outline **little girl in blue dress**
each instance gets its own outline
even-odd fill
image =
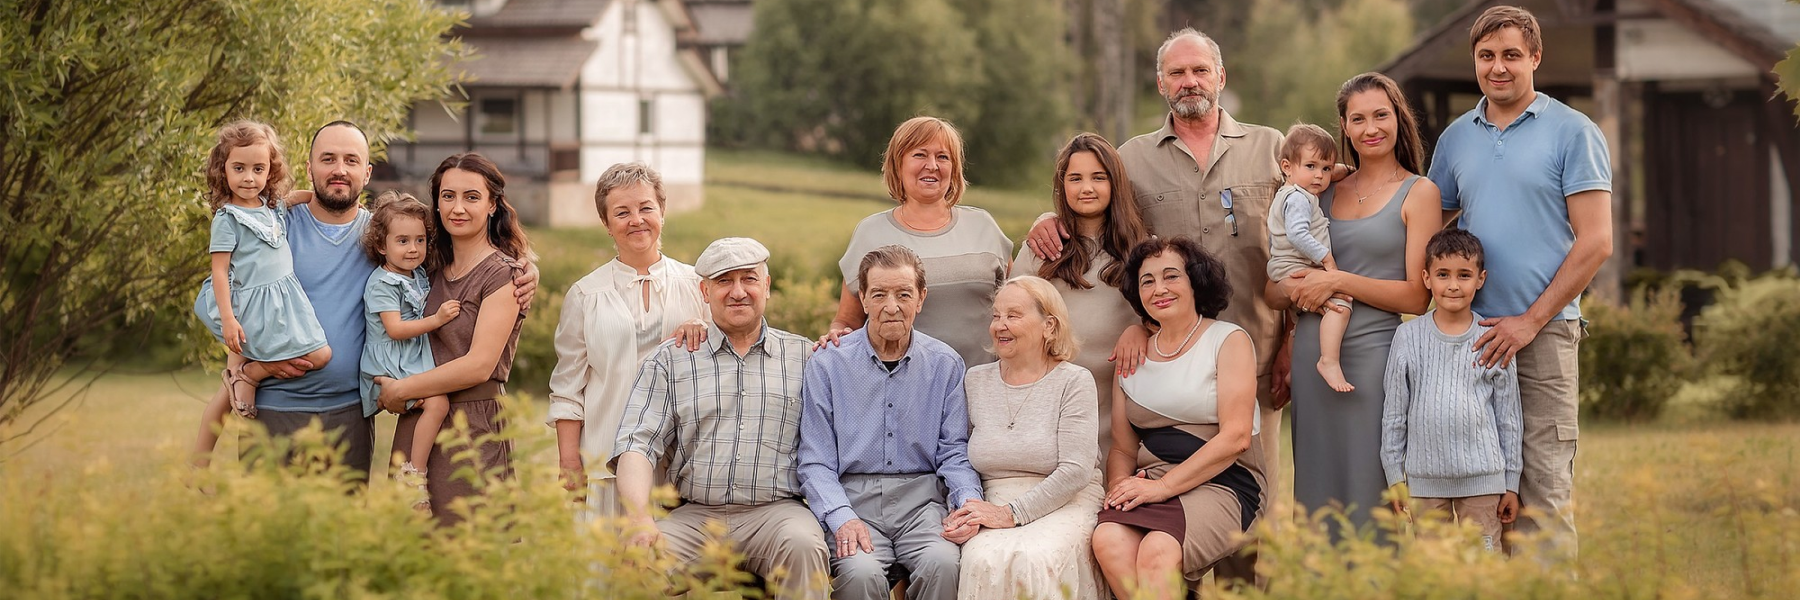
[[[291,183],[281,143],[271,126],[246,119],[223,127],[206,163],[208,202],[214,212],[210,236],[211,275],[203,282],[194,307],[196,314],[229,351],[228,364],[222,373],[223,389],[207,407],[196,447],[196,466],[207,465],[228,409],[247,418],[255,418],[255,387],[271,374],[263,364],[304,358],[314,371],[327,365],[331,356],[324,331],[294,272],[292,256],[287,245],[287,210],[291,203],[311,201],[310,193],[284,199]]]
[[[378,197],[362,241],[365,254],[380,266],[370,274],[365,287],[365,342],[360,363],[362,396],[367,404],[375,404],[381,392],[373,380],[378,376],[400,379],[429,371],[435,366],[427,335],[455,319],[460,313],[459,301],[447,300],[434,315],[425,316],[425,299],[430,290],[429,279],[423,266],[429,244],[430,209],[410,195],[387,192]],[[417,422],[412,447],[405,450],[401,479],[419,490],[420,496],[413,507],[428,512],[431,506],[425,492],[426,473],[414,465],[424,463],[449,410],[449,398],[445,394],[407,402],[407,410],[422,409],[422,418]]]

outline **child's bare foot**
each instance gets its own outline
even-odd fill
[[[1355,390],[1354,386],[1347,382],[1337,361],[1321,358],[1316,365],[1319,372],[1329,387],[1338,392],[1349,392]]]

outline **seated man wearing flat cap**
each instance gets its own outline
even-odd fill
[[[784,598],[824,598],[826,590],[827,547],[813,514],[800,501],[802,494],[796,473],[804,366],[812,348],[809,339],[768,327],[762,318],[770,288],[766,247],[749,238],[724,238],[711,243],[694,263],[713,321],[699,350],[690,353],[670,340],[654,350],[641,366],[625,410],[609,466],[616,470],[618,495],[636,528],[632,543],[661,546],[683,563],[694,560],[707,538],[706,522],[719,521],[726,526],[725,540],[746,557],[748,570],[770,581]],[[655,522],[648,511],[653,467],[671,449],[668,477],[686,503]]]

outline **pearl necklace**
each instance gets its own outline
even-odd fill
[[[1152,336],[1152,343],[1153,349],[1157,354],[1163,358],[1168,359],[1174,358],[1179,355],[1193,337],[1197,331],[1199,326],[1204,319],[1197,319],[1175,351],[1168,353],[1164,353],[1160,347],[1160,338],[1161,330]]]

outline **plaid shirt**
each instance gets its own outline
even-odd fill
[[[619,456],[635,451],[656,464],[666,449],[674,449],[668,475],[685,501],[708,505],[741,504],[753,505],[802,496],[796,472],[804,365],[811,352],[811,340],[764,325],[761,335],[744,356],[738,356],[722,331],[709,324],[706,340],[697,352],[689,352],[665,341],[642,363],[626,407],[609,466],[616,465]]]

